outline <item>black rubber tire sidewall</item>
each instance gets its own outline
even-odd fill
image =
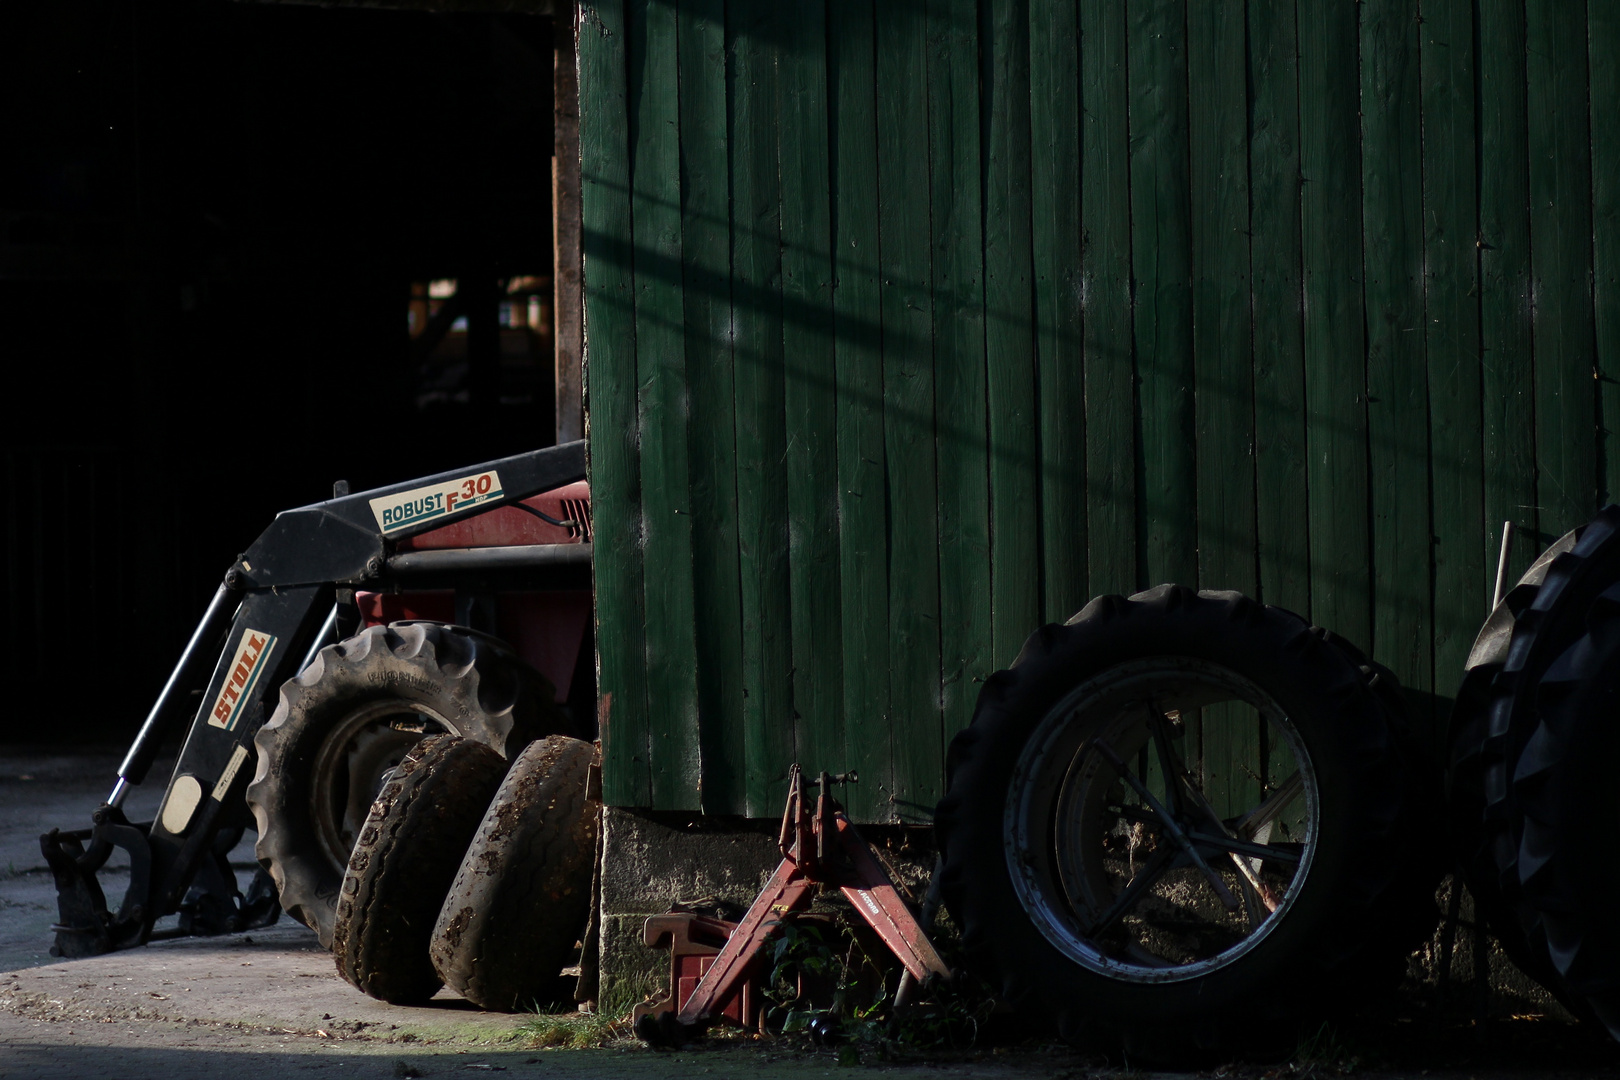
[[[1068,1036],[1094,1043],[1117,1040],[1138,1054],[1155,1045],[1167,1060],[1213,1045],[1232,1048],[1245,1031],[1270,1030],[1291,1047],[1291,1021],[1329,1000],[1353,995],[1381,978],[1398,977],[1403,960],[1387,943],[1367,939],[1389,922],[1388,905],[1431,899],[1393,896],[1402,878],[1384,846],[1412,841],[1405,805],[1408,776],[1380,705],[1348,658],[1298,617],[1233,594],[1203,594],[1167,585],[1132,598],[1099,597],[1065,626],[1047,626],[1029,640],[1014,667],[987,680],[972,723],[950,746],[948,792],[937,813],[946,904],[961,927],[968,960],[1016,1008],[1055,1017]],[[1283,921],[1246,955],[1202,977],[1176,983],[1148,985],[1109,978],[1078,965],[1049,942],[1022,909],[1003,852],[1003,819],[1009,783],[1026,741],[1045,716],[1071,689],[1109,667],[1148,656],[1188,656],[1225,666],[1262,686],[1291,717],[1316,770],[1320,794],[1319,842],[1307,881]]]
[[[1445,820],[1444,773],[1429,741],[1421,738],[1408,699],[1394,671],[1367,656],[1357,645],[1330,631],[1323,634],[1325,640],[1338,649],[1360,671],[1364,681],[1382,707],[1398,753],[1407,770],[1403,814],[1406,828],[1429,827],[1431,823]],[[1450,863],[1450,846],[1441,842],[1401,844],[1396,857],[1398,875],[1392,889],[1411,900],[1383,905],[1382,914],[1389,920],[1377,933],[1389,936],[1389,953],[1410,953],[1431,939],[1442,914],[1433,899]]]
[[[563,998],[566,988],[557,973],[567,964],[588,917],[600,805],[588,791],[588,775],[599,754],[594,745],[556,735],[531,744],[519,756],[491,802],[444,901],[432,937],[433,964],[446,985],[485,1009],[509,1011],[547,1005]]]
[[[1549,963],[1555,970],[1559,988],[1583,1004],[1579,1011],[1602,1022],[1616,1038],[1620,1038],[1620,925],[1614,918],[1615,897],[1620,894],[1620,839],[1612,791],[1614,764],[1620,752],[1620,586],[1613,587],[1590,606],[1587,632],[1546,671],[1536,691],[1537,726],[1515,768],[1515,802],[1522,812],[1519,858],[1523,903],[1539,920]]]
[[[396,701],[425,708],[442,718],[449,733],[484,743],[509,759],[535,738],[567,728],[549,682],[496,640],[464,628],[425,622],[409,622],[369,628],[342,642],[322,649],[307,669],[282,686],[275,712],[256,736],[256,774],[246,793],[259,830],[255,853],[275,881],[284,910],[316,931],[323,945],[329,946],[343,864],[333,859],[319,839],[314,806],[314,767],[325,741],[357,709],[375,702]]]
[[[1574,547],[1584,529],[1584,524],[1560,537],[1537,557],[1487,617],[1472,646],[1452,711],[1448,735],[1448,759],[1445,780],[1446,814],[1450,848],[1455,865],[1474,899],[1476,918],[1489,926],[1511,961],[1524,972],[1561,995],[1556,972],[1544,950],[1533,946],[1513,905],[1503,891],[1492,849],[1493,831],[1486,828],[1487,805],[1484,752],[1494,682],[1503,669],[1519,617],[1532,606],[1553,560]]]
[[[1507,656],[1491,682],[1480,756],[1485,806],[1481,817],[1481,858],[1486,874],[1494,873],[1501,909],[1516,915],[1526,947],[1526,970],[1558,994],[1564,991],[1559,981],[1546,979],[1546,971],[1557,965],[1550,956],[1539,909],[1524,900],[1518,856],[1521,848],[1524,817],[1513,780],[1523,754],[1538,725],[1537,699],[1540,681],[1551,665],[1587,632],[1588,614],[1597,596],[1620,577],[1620,506],[1610,505],[1580,529],[1576,545],[1552,558],[1533,602],[1515,621]],[[1489,882],[1483,882],[1480,891],[1489,890]]]
[[[429,956],[433,922],[481,819],[508,768],[505,760],[487,745],[449,735],[437,735],[419,741],[394,772],[371,807],[343,877],[334,922],[332,949],[338,971],[349,983],[370,996],[398,1005],[427,1002],[442,985]]]

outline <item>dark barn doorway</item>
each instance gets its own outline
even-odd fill
[[[325,498],[339,478],[359,489],[578,435],[578,375],[564,378],[560,413],[555,370],[577,371],[577,270],[560,290],[557,258],[553,201],[557,67],[572,73],[571,20],[557,33],[550,13],[358,9],[203,0],[159,5],[130,0],[70,0],[0,9],[0,140],[0,351],[15,406],[0,443],[7,498],[0,526],[5,609],[0,636],[16,686],[0,742],[120,740],[133,730],[228,562],[280,509]]]

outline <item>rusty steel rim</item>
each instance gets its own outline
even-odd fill
[[[454,731],[440,714],[418,703],[397,700],[371,702],[346,714],[322,742],[314,763],[310,793],[312,815],[321,849],[339,866],[345,866],[372,803],[391,772],[418,742],[428,735]]]
[[[1256,683],[1221,665],[1185,657],[1153,657],[1116,666],[1077,687],[1045,716],[1025,745],[1015,768],[1004,816],[1004,844],[1012,881],[1025,910],[1048,941],[1076,964],[1112,978],[1139,983],[1177,982],[1206,975],[1238,960],[1276,930],[1301,892],[1316,852],[1321,811],[1317,779],[1302,737],[1283,709]]]

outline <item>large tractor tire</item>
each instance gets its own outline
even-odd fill
[[[421,621],[373,627],[320,651],[308,668],[282,686],[275,713],[255,737],[257,766],[246,796],[258,827],[257,857],[274,879],[284,910],[316,931],[323,945],[330,946],[339,885],[360,828],[387,775],[423,736],[440,732],[483,742],[510,761],[534,738],[571,730],[548,681],[497,640],[464,628]]]
[[[1620,1039],[1620,924],[1614,917],[1615,898],[1620,895],[1620,832],[1614,825],[1613,770],[1620,751],[1620,584],[1613,584],[1587,607],[1586,632],[1543,673],[1536,694],[1536,724],[1517,762],[1512,786],[1522,816],[1517,860],[1524,907],[1539,924],[1548,959],[1566,992]]]
[[[432,936],[432,963],[445,984],[482,1008],[503,1012],[541,1007],[573,997],[559,973],[570,962],[587,923],[600,804],[588,788],[589,771],[600,755],[594,745],[566,737],[552,737],[533,743],[517,758],[484,816],[441,909]]]
[[[1485,748],[1488,735],[1493,687],[1506,664],[1517,621],[1534,603],[1553,560],[1574,548],[1585,526],[1569,532],[1543,551],[1489,614],[1471,648],[1450,720],[1448,763],[1445,785],[1448,824],[1454,859],[1475,901],[1477,914],[1488,924],[1510,959],[1522,970],[1557,992],[1557,979],[1546,955],[1529,942],[1516,909],[1504,893],[1493,852],[1493,831],[1486,828]]]
[[[1320,631],[1325,641],[1339,649],[1352,664],[1383,707],[1399,756],[1408,768],[1405,814],[1407,821],[1426,824],[1444,819],[1444,774],[1430,740],[1424,739],[1412,717],[1409,702],[1394,671],[1370,658],[1354,644],[1330,631]],[[1432,899],[1450,864],[1443,845],[1419,844],[1403,849],[1395,859],[1398,871],[1393,894],[1412,898],[1411,902],[1387,904],[1382,911],[1389,921],[1381,932],[1395,941],[1406,943],[1408,952],[1431,938],[1442,914]]]
[[[505,759],[484,744],[448,735],[435,735],[416,744],[390,776],[372,806],[348,862],[337,905],[332,947],[338,971],[349,983],[370,996],[395,1004],[416,1004],[429,1001],[442,985],[429,956],[433,924],[475,832],[508,767]]]
[[[1620,579],[1620,506],[1608,506],[1577,532],[1573,544],[1550,558],[1533,600],[1515,619],[1503,662],[1489,684],[1479,749],[1480,784],[1484,795],[1480,845],[1486,878],[1479,891],[1487,891],[1493,879],[1503,907],[1516,915],[1528,952],[1527,970],[1533,976],[1542,977],[1550,961],[1541,912],[1522,897],[1522,877],[1536,868],[1519,866],[1525,819],[1514,780],[1519,761],[1539,723],[1537,704],[1540,682],[1551,666],[1588,631],[1588,615],[1600,593]],[[1564,989],[1555,981],[1546,984],[1556,993]]]
[[[948,790],[936,813],[945,901],[961,930],[966,963],[1019,1012],[1051,1018],[1070,1041],[1139,1061],[1189,1062],[1233,1054],[1274,1054],[1294,1048],[1302,1022],[1398,981],[1432,901],[1434,871],[1413,854],[1439,850],[1414,791],[1420,774],[1406,753],[1393,698],[1372,685],[1390,677],[1297,616],[1240,596],[1163,586],[1131,597],[1100,596],[1064,626],[1049,625],[1030,637],[1013,667],[986,680],[972,724],[954,739],[948,757]]]

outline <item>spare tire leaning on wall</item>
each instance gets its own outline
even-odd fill
[[[589,779],[593,765],[599,765],[599,749],[593,744],[565,737],[552,737],[534,742],[519,755],[492,799],[463,857],[431,933],[431,960],[443,983],[485,1010],[512,1011],[572,1001],[573,988],[558,972],[574,961],[576,940],[585,936],[601,807],[599,791],[593,791]]]
[[[1402,738],[1398,695],[1374,693],[1372,679],[1385,678],[1297,616],[1238,595],[1164,586],[1131,597],[1101,596],[1063,626],[1049,625],[1030,637],[1013,667],[987,679],[972,724],[954,739],[948,757],[948,790],[936,813],[945,901],[961,930],[965,962],[1020,1012],[1049,1016],[1069,1040],[1138,1060],[1186,1061],[1226,1054],[1293,1049],[1301,1021],[1398,979],[1413,945],[1390,929],[1425,925],[1410,913],[1431,909],[1442,849],[1437,822],[1422,820],[1409,741]],[[1413,854],[1432,856],[1432,865],[1414,873]]]
[[[534,738],[572,731],[549,682],[497,639],[463,627],[427,622],[402,622],[368,628],[346,640],[322,649],[307,669],[283,685],[274,714],[255,737],[257,766],[246,796],[258,827],[257,856],[274,879],[284,910],[316,931],[324,947],[331,945],[337,898],[354,840],[386,775],[424,735],[446,732],[486,744],[510,761]]]

